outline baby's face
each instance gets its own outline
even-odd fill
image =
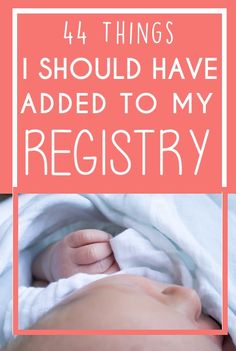
[[[141,329],[163,330],[168,329],[215,329],[220,328],[212,319],[201,314],[201,304],[198,296],[193,290],[178,286],[158,283],[142,277],[130,275],[116,275],[96,281],[73,295],[42,319],[34,328],[43,329],[114,329],[122,330]],[[156,350],[160,351],[169,350],[177,351],[181,350],[192,351],[200,350],[209,351],[217,351],[222,350],[222,338],[213,336],[193,336],[138,336],[134,337],[120,336],[113,337],[104,336],[100,344],[98,336],[67,338],[69,350],[82,350],[87,349],[99,351],[118,350]],[[60,340],[55,346],[55,350],[65,350],[60,348]],[[39,350],[34,344],[34,350]],[[50,346],[53,351],[52,344],[52,340]],[[57,343],[55,337],[53,342]],[[75,348],[72,347],[75,342]]]
[[[194,290],[180,286],[163,284],[140,276],[132,275],[125,275],[121,274],[96,281],[83,289],[68,300],[69,304],[76,300],[79,305],[83,301],[83,308],[90,317],[80,320],[80,328],[85,329],[150,329],[154,330],[177,329],[219,329],[219,325],[211,318],[201,313],[201,302],[199,296]],[[211,345],[210,350],[218,349],[222,344],[223,338],[218,336],[202,336],[202,342]]]

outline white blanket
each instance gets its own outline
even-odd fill
[[[122,195],[57,195],[25,195],[20,197],[19,224],[19,250],[20,254],[19,265],[20,280],[19,295],[19,318],[20,328],[28,328],[41,316],[71,293],[92,281],[102,278],[107,275],[96,275],[78,274],[72,277],[51,284],[45,288],[37,288],[31,287],[31,274],[30,267],[33,257],[48,244],[57,240],[73,230],[84,228],[96,228],[106,230],[116,235],[111,241],[115,256],[121,268],[121,273],[132,273],[146,276],[159,281],[184,285],[196,289],[201,298],[204,311],[221,322],[222,298],[222,267],[221,263],[222,243],[222,233],[221,202],[219,196],[196,195]],[[1,292],[0,307],[0,344],[4,344],[9,341],[12,336],[11,328],[12,320],[12,301],[8,299],[11,294],[12,254],[12,231],[10,202],[8,201],[2,205],[2,213],[0,221],[0,288]],[[229,329],[236,345],[236,287],[235,283],[236,265],[236,258],[233,239],[233,231],[236,227],[236,219],[235,212],[229,211]],[[235,200],[231,207],[236,208]]]

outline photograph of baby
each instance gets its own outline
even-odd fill
[[[118,330],[122,331],[129,330],[213,330],[222,329],[222,196],[213,194],[38,194],[19,195],[19,287],[18,291],[19,311],[19,329],[46,330]],[[235,281],[236,259],[235,255],[236,195],[229,195],[228,227],[229,243],[229,293],[228,310],[229,336],[211,335],[143,335],[29,336],[12,338],[12,301],[11,297],[12,281],[12,201],[11,197],[1,199],[0,240],[0,288],[1,292],[0,315],[0,344],[4,351],[55,350],[148,350],[231,351],[236,350],[236,286]]]

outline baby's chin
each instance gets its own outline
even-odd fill
[[[216,330],[221,329],[220,325],[213,319],[210,317],[204,314],[202,314],[199,319],[197,323],[200,330]],[[222,350],[223,341],[224,337],[221,335],[209,335],[209,336],[215,344],[221,347]]]

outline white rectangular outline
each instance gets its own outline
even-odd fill
[[[17,36],[18,22],[18,14],[220,14],[222,17],[222,93],[222,174],[221,176],[222,188],[227,188],[227,9],[225,8],[13,8],[12,11],[12,187],[17,187],[18,183],[18,169],[17,146],[18,142],[17,129],[17,122],[18,116],[17,112],[18,94],[18,79],[17,72],[18,50],[18,40]]]

